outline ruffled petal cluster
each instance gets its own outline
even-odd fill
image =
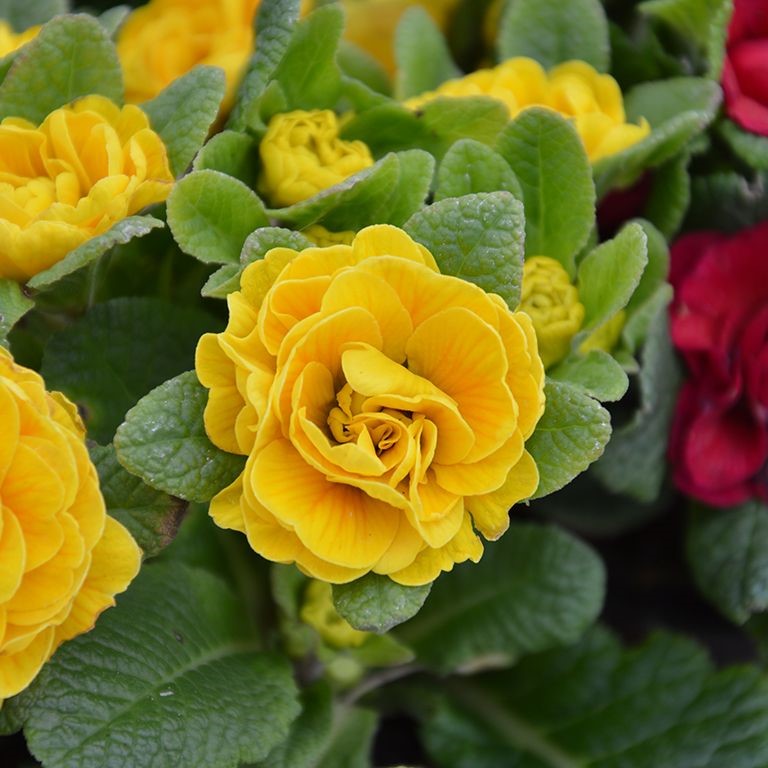
[[[260,144],[261,172],[259,182],[260,191],[274,207],[284,207],[297,203],[341,182],[350,176],[372,165],[374,161],[369,149],[362,141],[344,141],[339,136],[339,126],[336,114],[330,110],[296,111],[278,114],[270,120],[267,131]]]
[[[121,108],[103,96],[89,96],[51,112],[39,127],[21,118],[7,118],[0,122],[0,277],[22,281],[51,266],[85,241],[108,230],[115,223],[149,205],[166,199],[174,181],[162,140],[150,127],[147,115],[132,104]]]
[[[575,285],[571,283],[568,273],[558,261],[550,257],[542,256],[531,256],[524,262],[520,309],[529,315],[533,323],[538,341],[539,353],[546,369],[564,358],[569,352],[571,340],[582,327],[585,311],[579,299],[578,291]]]
[[[621,151],[636,143],[650,133],[650,126],[643,118],[638,125],[627,122],[620,87],[610,75],[599,73],[587,63],[580,61],[568,61],[546,72],[536,60],[516,56],[491,69],[480,69],[461,78],[447,81],[434,91],[423,94],[406,102],[409,107],[416,108],[438,97],[489,96],[501,102],[508,108],[511,119],[528,107],[537,106],[551,109],[572,120],[591,162]]]
[[[197,348],[196,367],[201,383],[210,390],[205,416],[206,431],[217,447],[249,457],[242,475],[213,499],[209,511],[220,526],[245,532],[253,549],[269,560],[297,564],[306,574],[329,582],[347,582],[372,571],[411,585],[427,583],[459,561],[480,559],[483,547],[476,532],[495,540],[508,528],[508,508],[536,491],[539,471],[525,446],[544,409],[544,374],[532,322],[526,313],[510,311],[502,299],[460,279],[440,274],[430,253],[397,228],[380,224],[360,231],[352,244],[303,250],[275,249],[243,271],[240,291],[228,296],[230,319],[224,333],[204,335]]]
[[[10,25],[2,19],[0,19],[0,57],[3,57],[15,51],[36,37],[41,27],[39,25],[31,27],[20,33],[16,33]]]
[[[39,374],[15,364],[8,353],[0,347],[0,423],[3,437],[0,441],[0,701],[25,689],[61,643],[92,628],[98,615],[114,603],[114,595],[124,591],[139,569],[141,551],[124,527],[107,515],[96,472],[85,447],[83,429],[74,406],[59,393],[47,393]]]

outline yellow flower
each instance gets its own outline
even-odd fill
[[[25,689],[61,643],[92,628],[98,615],[114,603],[114,595],[124,591],[138,571],[141,552],[129,533],[106,513],[96,472],[84,444],[84,431],[75,407],[59,393],[48,393],[39,374],[15,364],[9,354],[0,347],[0,503],[0,701]]]
[[[530,316],[535,329],[539,347],[539,353],[546,369],[563,359],[569,352],[571,340],[582,326],[585,310],[579,299],[577,288],[571,282],[567,272],[557,260],[543,256],[534,256],[526,259],[523,271],[522,292],[520,308]]]
[[[22,281],[51,266],[85,241],[108,230],[115,223],[149,205],[166,199],[173,182],[163,142],[150,127],[147,116],[136,106],[119,107],[102,96],[88,96],[49,114],[39,127],[21,118],[7,118],[0,122],[0,277]]]
[[[367,145],[360,141],[344,141],[340,139],[337,116],[331,110],[297,111],[275,115],[270,121],[267,131],[260,144],[261,170],[259,189],[275,208],[288,206],[302,201],[368,167],[374,162]]]
[[[133,10],[120,29],[117,40],[117,50],[123,67],[127,102],[140,102],[153,98],[173,81],[198,65],[211,65],[221,67],[226,75],[227,91],[222,109],[228,110],[233,100],[235,90],[252,53],[254,40],[253,21],[260,0],[151,0],[148,4]]]
[[[524,445],[544,411],[543,371],[532,323],[526,313],[510,311],[502,299],[460,279],[440,274],[430,253],[394,226],[378,225],[359,231],[352,244],[303,250],[273,249],[243,272],[240,291],[228,296],[230,319],[224,333],[204,335],[197,348],[196,367],[201,383],[210,390],[204,419],[209,438],[222,449],[249,456],[241,477],[211,500],[210,513],[219,526],[245,532],[253,549],[269,560],[296,564],[311,577],[340,584],[373,571],[407,585],[426,584],[459,561],[480,559],[483,545],[474,530],[493,540],[507,530],[509,507],[535,492],[539,471]]]
[[[442,30],[446,30],[451,14],[461,0],[423,0],[419,3],[412,0],[340,0],[347,16],[344,38],[358,46],[379,61],[390,76],[395,73],[394,40],[397,26],[404,12],[412,6],[422,6]]]
[[[3,57],[16,50],[35,38],[41,28],[39,25],[31,27],[21,33],[15,33],[10,25],[5,21],[0,18],[0,57]]]
[[[491,69],[481,69],[462,78],[445,82],[436,90],[408,100],[405,105],[415,109],[440,96],[457,97],[485,95],[499,100],[507,107],[512,118],[528,107],[537,106],[549,108],[572,120],[589,158],[593,162],[632,146],[650,133],[650,126],[644,118],[639,125],[626,123],[622,93],[616,81],[609,75],[599,73],[583,61],[570,61],[555,67],[548,73],[532,58],[518,57],[510,59]]]
[[[301,620],[313,627],[327,644],[337,649],[357,647],[364,643],[369,633],[354,629],[345,619],[338,614],[333,603],[331,585],[325,582],[313,580],[307,586],[305,600],[300,612]]]
[[[352,231],[333,232],[318,224],[314,224],[302,230],[302,234],[317,245],[323,247],[340,244],[351,245],[356,233]]]

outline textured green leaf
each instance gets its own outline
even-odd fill
[[[743,161],[753,168],[760,170],[768,170],[768,137],[750,133],[742,129],[735,123],[724,118],[717,126],[718,133],[728,144],[734,153]]]
[[[523,213],[521,203],[508,192],[492,192],[442,200],[416,213],[405,225],[405,229],[413,238],[427,247],[436,259],[441,272],[463,278],[478,285],[485,290],[497,293],[514,309],[519,304],[523,257]]]
[[[499,541],[487,545],[479,564],[465,563],[437,579],[430,595],[420,612],[396,631],[396,635],[416,651],[417,660],[441,671],[458,670],[467,671],[513,663],[521,656],[576,641],[597,616],[602,606],[605,575],[601,560],[588,546],[559,528],[514,523]]]
[[[255,193],[240,181],[223,173],[211,170],[202,170],[191,173],[176,184],[168,200],[167,209],[168,224],[177,242],[183,251],[206,263],[238,263],[242,247],[248,235],[256,229],[269,223],[263,205]]]
[[[130,216],[119,221],[103,234],[92,238],[70,252],[60,261],[48,269],[38,273],[27,282],[28,286],[37,289],[46,288],[98,259],[115,246],[125,244],[136,238],[142,237],[148,234],[153,230],[165,226],[162,221],[152,216],[144,215],[142,216]]]
[[[251,768],[316,768],[331,738],[333,721],[332,697],[330,688],[323,680],[301,691],[302,712],[291,724],[289,736],[270,753],[267,759]]]
[[[105,29],[112,39],[115,39],[116,34],[132,9],[129,5],[117,5],[104,11],[96,17],[101,25]]]
[[[640,501],[649,502],[657,498],[666,470],[666,453],[668,434],[680,380],[680,372],[668,334],[666,306],[671,293],[660,293],[661,301],[649,300],[656,311],[648,329],[648,336],[642,351],[642,364],[639,375],[640,405],[629,421],[616,429],[601,460],[594,465],[594,471],[604,485],[615,493],[627,494]]]
[[[603,402],[619,401],[627,391],[629,384],[627,375],[618,362],[609,354],[602,350],[596,349],[590,351],[585,355],[571,355],[552,370],[548,371],[548,375],[555,380],[577,385],[582,388],[592,397]]]
[[[102,443],[109,442],[128,409],[153,388],[167,379],[193,366],[195,348],[200,335],[218,325],[218,321],[199,309],[174,305],[155,298],[119,298],[95,306],[77,321],[51,338],[45,349],[42,372],[48,386],[62,391],[82,409],[90,437]]]
[[[471,139],[463,139],[456,142],[445,155],[438,170],[435,194],[435,201],[475,193],[501,191],[508,191],[519,200],[523,199],[521,187],[514,173],[505,160],[487,145]]]
[[[697,175],[692,178],[691,204],[684,223],[685,229],[717,229],[727,232],[734,232],[754,225],[768,218],[768,174],[760,171],[754,180],[748,180],[734,172],[729,171],[704,175]]]
[[[390,207],[386,215],[386,223],[400,227],[423,206],[429,194],[435,169],[435,161],[432,155],[422,150],[415,149],[402,151],[398,155],[400,162],[400,171],[397,183],[392,191],[390,199]],[[342,224],[342,220],[339,216],[338,226]]]
[[[610,52],[607,20],[601,3],[597,0],[512,0],[502,17],[497,43],[501,59],[523,56],[534,58],[546,68],[574,59],[585,61],[601,72],[607,71],[610,59]]]
[[[499,136],[497,149],[510,165],[521,185],[525,210],[526,238],[526,254],[531,255],[545,255],[559,260],[572,277],[575,273],[575,256],[586,243],[594,222],[595,193],[590,165],[580,140],[573,127],[556,113],[540,108],[525,109]]]
[[[24,703],[25,732],[31,752],[46,765],[61,768],[171,768],[184,765],[211,768],[235,768],[242,762],[262,759],[288,735],[290,724],[298,713],[297,692],[288,663],[282,658],[255,652],[255,643],[244,627],[242,608],[221,580],[205,572],[176,564],[148,565],[115,607],[102,617],[96,629],[66,644],[44,669]]]
[[[0,86],[0,120],[9,116],[23,117],[38,125],[52,111],[80,97],[91,94],[100,94],[122,104],[123,94],[122,73],[115,48],[106,31],[93,17],[79,14],[58,17],[49,22],[16,59],[10,71]]]
[[[757,500],[729,509],[698,509],[693,513],[687,533],[686,547],[688,560],[697,584],[703,593],[730,619],[741,624],[748,620],[752,614],[765,611],[768,607],[768,508]]]
[[[395,91],[399,99],[406,99],[433,90],[444,81],[461,76],[451,57],[446,40],[432,18],[423,8],[416,6],[407,10],[402,16],[398,25],[394,44],[397,70]]]
[[[178,177],[187,169],[196,153],[204,143],[210,128],[217,116],[224,95],[226,84],[223,70],[218,67],[198,66],[174,81],[155,98],[143,104],[142,108],[149,116],[152,127],[161,137],[167,149],[170,165],[174,175]]]
[[[239,290],[240,284],[241,266],[232,264],[225,264],[209,276],[201,290],[201,296],[209,298],[220,298],[224,299],[230,293]]]
[[[379,61],[366,51],[354,44],[346,40],[342,40],[337,51],[337,60],[342,73],[342,87],[345,91],[351,81],[355,81],[357,85],[368,91],[372,98],[391,94],[391,86],[388,75]]]
[[[341,616],[347,620],[352,626],[360,630],[383,633],[414,616],[422,606],[430,591],[431,585],[416,587],[410,587],[399,585],[387,577],[374,574],[370,574],[347,584],[334,585],[333,592],[334,605]]]
[[[17,282],[0,278],[0,345],[7,346],[7,335],[19,319],[34,307],[34,302],[25,295]]]
[[[549,380],[545,386],[546,404],[544,413],[526,447],[536,462],[540,476],[540,483],[533,498],[541,498],[563,487],[600,457],[611,435],[610,415],[600,404],[581,389],[565,383]]]
[[[700,648],[687,639],[659,633],[637,649],[623,651],[616,640],[603,629],[595,629],[574,647],[554,650],[522,660],[516,668],[450,684],[449,696],[434,708],[422,732],[429,752],[440,768],[620,768],[759,768],[768,762],[768,687],[756,668],[743,667],[716,672]]]
[[[627,312],[630,314],[649,300],[666,281],[669,271],[669,251],[665,237],[654,225],[647,221],[639,219],[635,222],[641,227],[647,239],[647,256],[648,262],[643,272],[639,283],[627,305]]]
[[[286,99],[286,110],[326,108],[334,104],[338,97],[341,85],[341,75],[336,59],[336,51],[343,28],[344,18],[342,10],[334,5],[320,7],[297,24],[282,58],[272,76],[279,84]]]
[[[688,169],[690,158],[687,154],[683,153],[677,157],[659,166],[654,172],[652,189],[645,207],[645,215],[663,234],[667,239],[672,239],[679,230],[689,205],[691,194],[691,184]]]
[[[230,130],[226,130],[217,134],[204,144],[194,159],[193,167],[195,171],[208,169],[218,171],[238,179],[252,189],[256,186],[258,163],[258,146],[251,135]]]
[[[109,514],[123,524],[131,533],[147,557],[155,556],[174,539],[187,507],[186,503],[148,487],[137,477],[128,473],[118,462],[112,445],[104,447],[90,442],[89,453],[98,473],[101,491]]]
[[[238,131],[244,130],[249,121],[249,117],[258,110],[258,101],[272,75],[286,52],[299,16],[300,0],[263,0],[259,5],[256,21],[256,31],[255,52],[252,57],[239,88],[235,102],[227,126]]]
[[[578,270],[578,285],[579,297],[585,309],[584,323],[583,328],[585,333],[599,327],[627,305],[639,283],[648,261],[647,250],[647,235],[638,223],[630,223],[623,228],[616,237],[598,246],[581,261]]]
[[[0,18],[8,22],[15,31],[20,32],[32,26],[45,23],[57,15],[68,13],[69,7],[67,0],[0,0]]]
[[[371,753],[378,720],[377,714],[370,710],[359,708],[350,708],[338,714],[335,724],[331,742],[320,762],[316,764],[316,768],[371,768]]]
[[[244,457],[223,452],[211,443],[205,432],[203,413],[209,394],[199,383],[194,372],[187,372],[168,381],[153,390],[128,412],[125,422],[118,429],[114,441],[119,461],[130,472],[139,476],[150,486],[190,501],[207,501],[236,478],[244,467]]]

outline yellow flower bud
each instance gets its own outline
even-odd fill
[[[351,245],[356,233],[352,231],[331,232],[324,227],[318,224],[314,224],[302,230],[302,234],[317,245],[321,247],[326,247],[334,245]]]
[[[163,142],[151,128],[147,116],[137,107],[130,105],[121,108],[103,96],[88,96],[50,113],[39,127],[19,118],[7,118],[0,122],[0,277],[22,281],[53,265],[85,241],[108,230],[113,224],[149,205],[166,199],[174,182]]]
[[[339,138],[339,126],[337,116],[331,110],[297,111],[275,115],[270,121],[268,129],[260,145],[260,154],[262,166],[259,184],[259,189],[275,207],[289,206],[311,197],[319,192],[335,185],[352,175],[372,165],[374,161],[367,146],[362,141],[344,141]]]
[[[0,18],[0,57],[3,57],[16,50],[30,41],[37,35],[41,27],[39,25],[31,27],[21,33],[16,34],[8,23]]]
[[[584,354],[592,350],[598,349],[609,353],[616,346],[624,326],[626,318],[626,312],[621,309],[618,313],[594,330],[582,343],[579,347],[579,352]]]
[[[340,648],[358,647],[365,641],[369,633],[354,629],[336,610],[332,598],[332,589],[329,583],[313,580],[308,584],[305,594],[305,601],[300,612],[300,617],[302,621],[316,629],[322,639],[329,645],[335,648]]]
[[[636,143],[650,133],[650,125],[642,118],[638,126],[626,122],[621,89],[610,75],[599,73],[583,61],[570,61],[555,67],[547,73],[534,59],[517,57],[503,62],[494,68],[478,70],[462,78],[447,81],[433,91],[408,100],[405,105],[414,109],[438,97],[491,96],[506,105],[512,119],[528,107],[537,106],[551,109],[572,120],[591,162],[620,151]]]
[[[520,309],[531,317],[539,344],[539,353],[546,369],[561,360],[568,354],[571,340],[581,327],[584,317],[584,308],[579,299],[577,288],[571,282],[567,272],[557,260],[543,256],[535,256],[527,258],[524,265]]]

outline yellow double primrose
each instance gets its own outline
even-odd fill
[[[248,456],[242,476],[212,499],[209,511],[218,525],[245,533],[252,548],[268,560],[296,564],[308,575],[328,582],[343,583],[373,571],[406,585],[426,584],[459,561],[479,560],[484,549],[476,531],[493,541],[507,530],[509,507],[536,491],[539,471],[525,446],[544,410],[544,373],[531,320],[525,313],[511,311],[500,297],[463,280],[440,273],[431,254],[399,228],[381,224],[361,230],[351,244],[297,251],[278,247],[243,271],[240,290],[228,296],[230,319],[224,332],[202,336],[197,349],[196,368],[201,383],[210,390],[204,419],[209,438],[223,450]]]
[[[609,75],[599,73],[587,63],[580,61],[568,61],[546,72],[536,60],[524,57],[517,57],[508,60],[491,69],[482,69],[460,78],[444,82],[438,89],[408,100],[405,105],[415,109],[438,97],[489,96],[502,102],[507,108],[512,119],[528,107],[538,106],[551,109],[572,120],[591,162],[619,152],[638,142],[650,133],[650,126],[644,118],[638,125],[627,123],[621,90],[615,80]]]
[[[139,569],[141,551],[127,531],[107,514],[94,467],[84,444],[84,430],[74,406],[59,393],[48,393],[39,374],[15,364],[10,355],[0,347],[0,423],[3,429],[0,444],[0,701],[24,690],[61,643],[92,628],[98,615],[114,603],[114,595],[124,591]]]
[[[300,202],[372,165],[374,160],[366,144],[360,141],[344,141],[339,136],[339,126],[336,114],[330,110],[295,111],[277,114],[270,120],[267,131],[260,144],[261,171],[258,188],[274,207],[284,207]]]
[[[31,27],[20,33],[16,33],[10,25],[5,21],[0,18],[0,58],[5,56],[21,47],[36,37],[41,28],[39,25]]]
[[[23,281],[50,267],[87,240],[106,231],[118,221],[148,205],[166,200],[174,181],[162,140],[150,127],[148,117],[137,107],[130,105],[121,108],[105,97],[93,95],[83,98],[48,115],[39,127],[23,119],[10,117],[0,121],[0,277]]]

